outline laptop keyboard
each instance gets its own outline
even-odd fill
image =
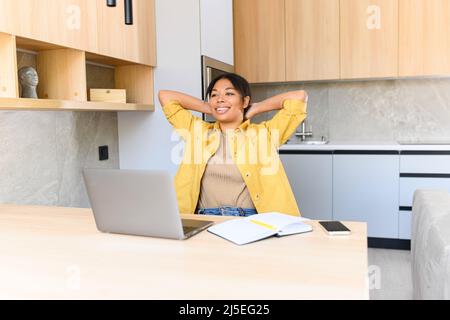
[[[195,227],[183,226],[183,231],[185,235],[196,229]]]
[[[207,227],[213,224],[211,221],[197,220],[186,219],[182,219],[182,223],[183,231],[185,235],[192,235],[203,230]]]

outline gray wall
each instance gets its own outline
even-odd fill
[[[362,81],[269,85],[252,85],[253,100],[258,101],[282,92],[300,89],[306,89],[309,94],[307,126],[312,125],[314,137],[320,139],[322,135],[329,137],[330,141],[347,141],[378,142],[405,140],[443,140],[450,141],[450,79],[415,79],[372,81]],[[294,142],[298,139],[293,137],[290,142]]]
[[[173,139],[173,129],[165,117],[157,97],[159,90],[176,90],[200,98],[202,90],[201,85],[201,64],[200,5],[199,0],[155,0],[156,28],[157,66],[154,70],[154,76],[155,112],[149,113],[123,112],[118,114],[120,162],[121,169],[151,169],[164,170],[174,175],[178,169],[178,157],[171,154],[179,149],[181,139]]]
[[[0,203],[25,204],[77,207],[90,207],[81,175],[82,168],[119,168],[118,154],[117,113],[85,112],[1,111],[0,119]],[[98,162],[98,147],[102,145],[109,145],[110,160]]]

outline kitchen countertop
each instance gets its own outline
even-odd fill
[[[394,141],[383,141],[379,142],[375,141],[374,142],[370,141],[330,141],[329,143],[321,145],[312,145],[289,143],[280,147],[280,150],[310,150],[314,151],[340,150],[382,150],[405,151],[450,151],[450,144],[400,144]]]

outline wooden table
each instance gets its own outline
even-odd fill
[[[349,236],[328,236],[318,225],[317,221],[308,221],[313,227],[313,232],[279,238],[272,238],[242,246],[236,245],[205,231],[185,241],[98,233],[91,209],[29,206],[0,205],[0,299],[233,299],[369,299],[366,224],[355,222],[345,223],[354,232]],[[221,222],[223,217],[207,217]]]

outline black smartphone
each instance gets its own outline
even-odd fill
[[[319,221],[319,223],[323,228],[329,235],[347,235],[351,234],[351,230],[349,229],[343,224],[339,221]]]

